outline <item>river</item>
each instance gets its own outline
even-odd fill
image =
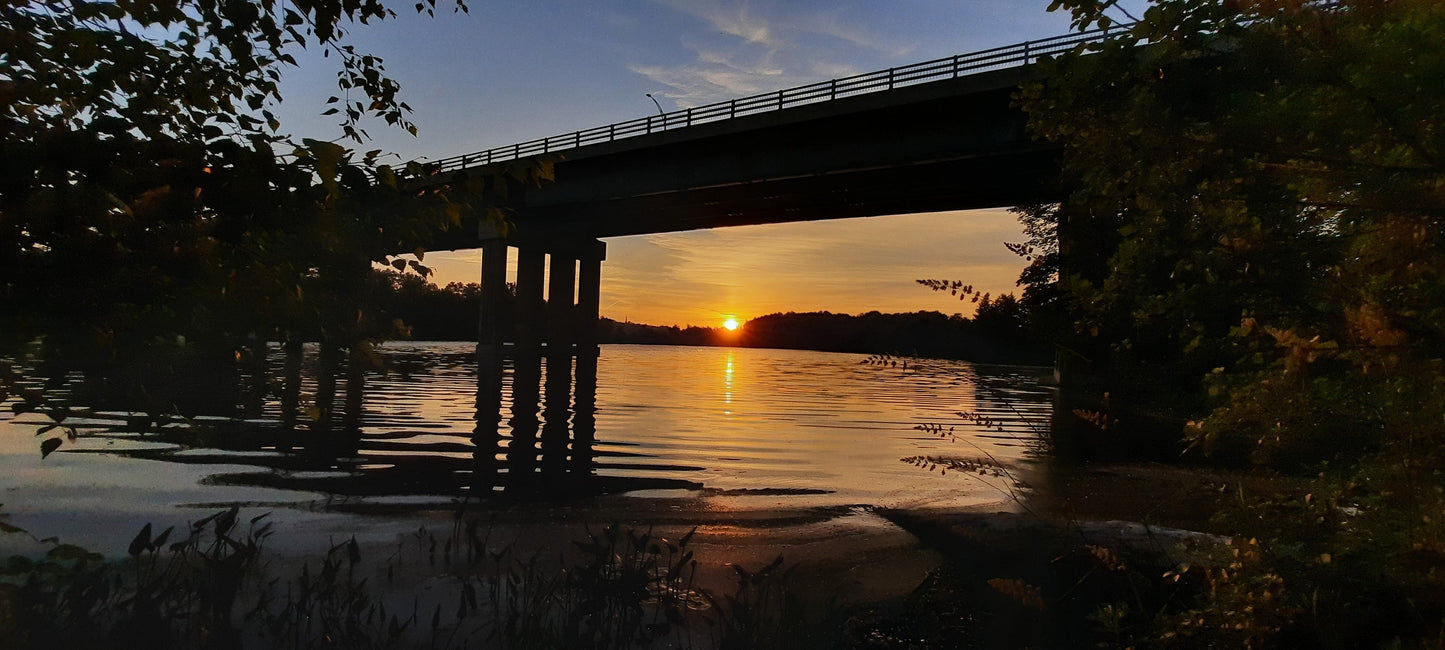
[[[125,432],[119,415],[102,413],[70,422],[81,435],[42,460],[35,433],[48,419],[31,413],[0,421],[0,500],[11,524],[66,540],[107,546],[128,538],[142,522],[179,516],[195,518],[228,504],[288,511],[292,521],[324,521],[337,530],[366,526],[355,519],[370,506],[399,510],[466,501],[478,507],[517,508],[519,503],[584,504],[591,496],[675,502],[684,498],[709,510],[790,507],[956,507],[1008,501],[1020,489],[1016,482],[1040,452],[1052,405],[1046,369],[775,349],[604,345],[597,362],[595,410],[547,403],[546,387],[530,409],[513,398],[514,367],[505,365],[495,448],[477,433],[477,367],[471,344],[397,342],[380,349],[392,371],[371,380],[361,444],[347,454],[319,459],[276,449],[275,440],[246,433],[261,425],[207,420],[148,433]],[[969,459],[969,471],[940,472],[938,457]],[[535,415],[538,446],[513,429]],[[559,425],[571,425],[572,442],[558,449],[555,436]]]

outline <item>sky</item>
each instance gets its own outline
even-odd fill
[[[379,123],[364,124],[373,141],[357,148],[392,151],[401,159],[435,159],[641,117],[656,112],[649,93],[668,111],[1068,32],[1068,15],[1046,11],[1049,0],[872,0],[825,3],[776,0],[470,1],[470,13],[455,13],[441,0],[435,18],[413,15],[405,2],[397,5],[398,19],[350,28],[349,44],[383,58],[388,75],[399,81],[419,136]],[[907,215],[725,229],[609,239],[603,274],[602,315],[616,319],[664,325],[718,325],[729,316],[745,319],[781,311],[885,312],[931,310],[970,313],[970,306],[917,285],[916,278],[958,279],[995,294],[1011,291],[1024,262],[1006,251],[1002,243],[1022,239],[1017,221],[1001,206],[996,210]],[[341,134],[334,117],[321,117],[327,96],[335,95],[336,61],[307,51],[282,79],[283,104],[275,108],[290,134],[331,140]],[[438,283],[478,281],[480,270],[476,250],[426,255]]]

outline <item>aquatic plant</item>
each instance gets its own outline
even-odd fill
[[[696,528],[674,540],[613,524],[587,534],[567,549],[539,549],[527,555],[513,544],[494,544],[488,525],[459,514],[449,534],[438,536],[423,527],[399,542],[394,552],[380,562],[369,561],[355,538],[335,544],[278,577],[263,545],[276,532],[264,513],[243,525],[236,507],[189,524],[181,538],[172,527],[157,534],[149,523],[132,539],[126,560],[108,562],[98,554],[46,539],[51,548],[40,558],[13,557],[0,571],[0,634],[13,648],[90,647],[283,648],[501,647],[505,648],[784,647],[811,633],[781,557],[756,571],[733,567],[739,581],[735,592],[717,596],[696,585],[698,562],[691,547]],[[26,531],[0,520],[0,532],[29,535]],[[410,585],[418,575],[436,576]]]
[[[0,572],[0,637],[13,641],[16,648],[73,647],[143,647],[158,644],[179,644],[186,647],[217,647],[236,634],[232,614],[234,601],[252,575],[271,527],[264,514],[251,519],[244,532],[238,527],[238,508],[215,513],[190,525],[183,536],[173,541],[174,526],[156,535],[148,523],[130,543],[126,562],[106,562],[101,555],[50,539],[51,548],[40,559],[12,556]],[[7,534],[24,532],[7,527]]]
[[[1006,436],[1025,449],[1029,458],[1048,458],[1052,448],[1052,437],[1048,425],[1035,417],[1028,417],[1018,408],[1017,400],[1006,391],[976,376],[967,378],[975,388],[991,395],[997,403],[1004,405],[1015,417],[1006,420],[978,411],[958,411],[954,413],[964,424],[958,425],[927,422],[914,425],[912,429],[943,440],[964,443],[976,452],[969,455],[917,455],[900,458],[901,462],[944,475],[950,471],[973,476],[1026,509],[1030,506],[1022,498],[1030,486],[1012,464],[1004,462],[979,444],[971,434],[979,432]],[[916,357],[879,354],[866,357],[860,364],[881,368],[908,370],[937,366],[937,361]],[[1025,426],[1027,434],[1010,430],[1018,424]],[[996,483],[988,479],[1003,479]]]

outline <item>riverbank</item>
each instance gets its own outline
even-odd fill
[[[485,509],[459,502],[426,504],[367,500],[314,500],[190,503],[151,523],[156,532],[234,506],[240,522],[264,514],[272,526],[264,546],[266,575],[285,579],[318,567],[329,550],[355,540],[360,578],[382,586],[377,601],[451,602],[458,590],[464,529],[484,540],[482,549],[519,558],[539,558],[552,569],[576,568],[586,558],[577,545],[609,528],[673,545],[683,540],[697,563],[687,585],[721,599],[738,591],[759,569],[777,565],[779,580],[808,623],[794,632],[813,634],[818,645],[854,647],[1012,647],[1023,644],[1058,646],[1060,638],[1097,639],[1098,625],[1090,617],[1122,593],[1113,572],[1124,566],[1157,576],[1181,562],[1203,562],[1224,539],[1150,523],[1194,515],[1160,508],[1137,496],[1141,481],[1173,485],[1203,500],[1216,476],[1153,465],[1100,467],[1065,473],[1021,504],[1004,497],[971,507],[874,508],[868,505],[796,506],[786,494],[691,493],[672,496],[611,495],[564,502],[538,500]],[[1075,487],[1082,479],[1095,488],[1069,502],[1087,503],[1093,509],[1087,517],[1047,497],[1051,487]],[[89,532],[113,541],[90,548],[112,559],[125,557],[124,546],[136,533],[132,529]],[[18,551],[13,533],[0,540],[5,556]],[[28,539],[31,556],[53,544]],[[35,527],[35,517],[17,517],[10,523]]]
[[[28,581],[32,575],[61,580],[57,595],[108,571],[120,581],[154,566],[181,562],[182,586],[214,583],[216,570],[233,565],[243,572],[225,601],[246,647],[273,647],[271,622],[281,621],[285,635],[307,636],[292,613],[356,602],[358,609],[313,612],[365,630],[375,610],[408,613],[437,611],[430,630],[413,628],[401,637],[410,642],[451,647],[456,639],[477,639],[501,625],[538,625],[548,634],[568,634],[565,622],[586,614],[588,598],[639,611],[651,625],[669,621],[679,626],[667,634],[682,645],[713,648],[726,635],[784,634],[807,647],[834,645],[831,631],[852,610],[905,597],[943,562],[939,553],[921,547],[913,536],[863,507],[733,508],[705,499],[646,499],[612,497],[571,504],[532,503],[490,510],[417,508],[365,514],[303,511],[275,504],[236,504],[232,510],[208,511],[227,523],[227,543],[212,545],[212,529],[202,527],[196,541],[178,553],[154,538],[174,526],[169,542],[189,539],[190,522],[163,518],[141,532],[127,531],[131,554],[141,548],[134,572],[125,547],[87,547],[115,563],[111,569],[91,567],[66,579],[79,550],[62,540],[39,540],[22,533],[0,534],[0,548],[41,561],[33,575],[13,561],[0,582]],[[133,620],[140,587],[118,581],[114,592],[121,598],[82,617],[108,641],[126,627],[109,627],[94,621]],[[0,623],[44,626],[62,613],[0,589]],[[165,620],[194,616],[190,602],[213,608],[213,593],[184,594],[180,599],[163,599]],[[632,641],[613,639],[602,647],[632,647]],[[739,622],[760,617],[773,621],[762,627]],[[530,595],[519,606],[507,590]],[[325,602],[308,600],[307,593],[326,593]],[[30,634],[45,640],[30,647],[46,647],[53,638]],[[252,618],[256,611],[266,612],[264,625]],[[37,608],[41,615],[13,616]]]

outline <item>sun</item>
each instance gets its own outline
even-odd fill
[[[736,318],[730,317],[724,321],[722,325],[724,328],[730,331],[736,331],[740,326],[739,322]]]

